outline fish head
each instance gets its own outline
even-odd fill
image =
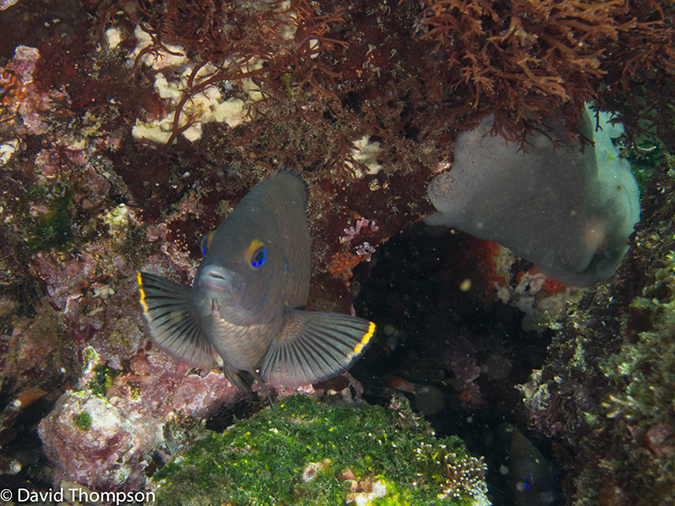
[[[263,241],[254,234],[254,229],[240,229],[238,234],[225,234],[229,241],[220,241],[217,233],[213,238],[209,249],[197,273],[193,290],[193,305],[202,316],[212,316],[240,325],[259,323],[264,323],[275,317],[283,309],[283,291],[287,268],[279,247],[273,240]]]
[[[220,225],[201,242],[205,254],[193,287],[193,306],[203,317],[214,316],[241,327],[265,324],[281,317],[285,306],[297,307],[305,304],[309,288],[309,236],[305,213],[307,202],[307,189],[304,182],[296,172],[281,169],[250,191]]]

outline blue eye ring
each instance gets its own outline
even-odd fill
[[[265,264],[267,257],[267,250],[265,246],[260,246],[253,254],[251,257],[251,267],[256,268],[256,269],[261,267]]]

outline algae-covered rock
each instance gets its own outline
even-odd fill
[[[559,453],[558,466],[569,471],[562,475],[560,488],[573,506],[647,506],[675,503],[675,474],[673,470],[675,411],[675,271],[675,157],[664,152],[664,161],[645,184],[641,222],[637,226],[629,251],[613,279],[589,289],[578,303],[571,304],[557,323],[559,330],[549,348],[549,357],[541,370],[534,371],[528,383],[520,387],[535,430],[562,440],[565,450]]]
[[[418,418],[406,407],[387,409],[378,406],[332,407],[305,396],[292,396],[247,420],[240,421],[222,434],[212,433],[155,475],[158,505],[285,505],[389,504],[393,505],[422,504],[486,505],[485,464],[467,453],[463,443],[456,437],[437,439],[427,424]]]

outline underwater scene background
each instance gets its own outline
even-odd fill
[[[373,2],[285,0],[0,0],[0,502],[4,504],[337,504],[654,505],[675,501],[675,130],[675,3],[661,0],[410,0]],[[203,257],[202,242],[255,186],[280,167],[294,167],[307,183],[311,270],[307,310],[351,314],[374,322],[378,332],[353,350],[359,357],[349,371],[320,383],[295,388],[269,383],[272,406],[258,384],[250,395],[228,381],[218,368],[206,372],[175,361],[152,344],[144,319],[136,277],[143,270],[191,286]]]

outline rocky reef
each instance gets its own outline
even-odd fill
[[[439,0],[391,2],[227,1],[2,0],[0,6],[0,146],[0,481],[4,488],[45,491],[63,482],[105,491],[150,488],[150,476],[203,432],[199,420],[217,418],[220,407],[242,419],[240,394],[216,372],[191,370],[167,359],[147,341],[139,310],[135,274],[144,268],[189,285],[200,258],[199,243],[253,186],[281,164],[297,167],[308,182],[312,262],[311,309],[333,311],[388,312],[376,320],[382,333],[354,374],[303,390],[316,397],[334,391],[386,404],[394,391],[403,392],[446,433],[463,431],[469,445],[488,437],[475,421],[500,418],[538,429],[533,440],[558,468],[566,502],[617,504],[671,498],[670,477],[662,477],[673,439],[670,379],[672,348],[672,184],[664,156],[675,147],[675,35],[673,2],[650,0],[624,2]],[[451,168],[457,135],[493,114],[494,131],[523,147],[552,120],[569,139],[578,135],[577,121],[586,100],[615,115],[627,128],[619,146],[635,167],[645,162],[661,168],[638,177],[645,190],[643,217],[629,253],[613,280],[583,293],[547,279],[530,264],[496,245],[454,233],[433,240],[408,227],[433,210],[425,196],[430,178]],[[356,494],[385,489],[391,476],[355,466],[340,485]],[[414,245],[403,262],[386,265],[387,249],[402,239]],[[456,472],[434,467],[436,495]],[[495,473],[501,460],[477,447]],[[321,456],[307,454],[322,480]],[[525,408],[514,384],[524,384]],[[296,393],[279,389],[276,399]],[[585,465],[571,468],[576,455]],[[421,272],[418,285],[408,280]]]
[[[675,166],[672,156],[667,157],[646,185],[643,201],[643,214],[627,255],[617,276],[588,290],[578,302],[570,305],[553,326],[558,329],[548,350],[549,356],[542,368],[534,371],[529,381],[520,387],[535,429],[570,446],[561,460],[566,473],[562,488],[575,505],[643,505],[672,502],[675,498],[675,477],[669,469],[675,447],[675,415],[672,404],[675,387],[672,372],[675,368],[675,253],[674,230],[675,202],[672,197],[675,187]]]
[[[307,396],[291,396],[280,402],[271,410],[264,410],[247,420],[240,421],[222,434],[211,433],[155,475],[158,505],[236,504],[287,505],[361,504],[417,505],[422,504],[487,505],[484,463],[468,454],[458,437],[435,438],[429,425],[412,412],[404,399],[387,409],[366,404],[334,406],[318,403]]]

